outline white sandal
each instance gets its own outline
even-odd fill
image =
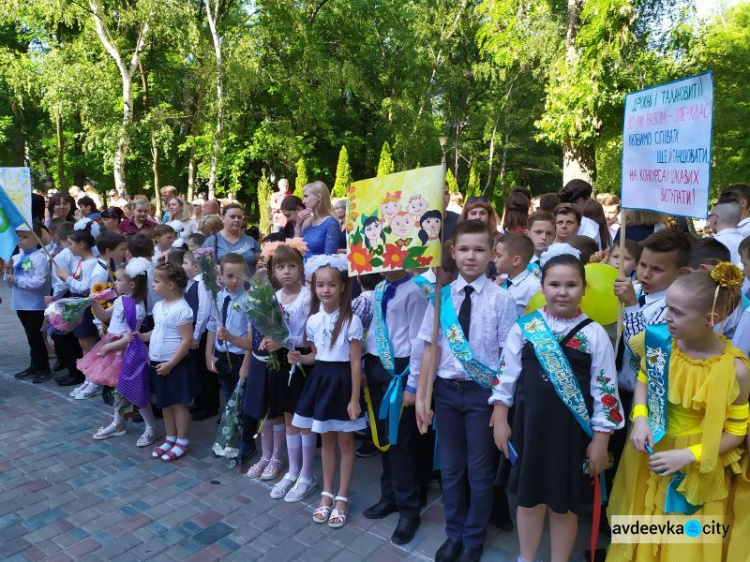
[[[144,432],[139,438],[136,444],[140,448],[146,447],[153,444],[155,441],[161,437],[160,433],[154,429],[149,430],[148,427]]]
[[[328,521],[332,511],[333,505],[335,498],[333,494],[325,491],[321,492],[321,497],[326,497],[332,500],[332,505],[325,505],[319,504],[313,513],[313,517],[312,518],[314,523],[323,524]]]
[[[106,427],[100,427],[97,432],[93,435],[93,439],[98,440],[103,440],[107,439],[111,437],[118,437],[123,436],[127,434],[127,430],[126,426],[119,426],[111,424]]]
[[[311,493],[317,489],[317,482],[314,476],[310,479],[306,479],[300,476],[289,491],[284,497],[284,501],[287,503],[293,503],[301,501]],[[305,491],[300,491],[301,486],[306,486]]]
[[[334,498],[335,502],[345,502],[347,506],[345,510],[341,510],[334,508],[331,513],[328,522],[329,527],[335,529],[341,528],[346,524],[347,520],[348,512],[350,507],[348,498],[343,496],[337,496]],[[333,522],[334,519],[338,519],[338,522]]]
[[[287,472],[282,479],[277,483],[273,487],[270,493],[270,497],[274,499],[280,499],[286,496],[290,489],[294,486],[296,481],[298,477],[293,475]]]

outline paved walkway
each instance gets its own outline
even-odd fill
[[[99,398],[76,402],[52,381],[39,385],[13,379],[12,374],[28,366],[28,350],[19,321],[9,309],[10,294],[2,283],[0,313],[0,553],[0,559],[17,561],[57,560],[116,561],[143,560],[271,560],[275,562],[331,560],[346,562],[359,561],[431,560],[445,537],[442,506],[437,486],[430,487],[429,504],[422,514],[422,524],[414,541],[403,549],[388,542],[398,517],[394,514],[382,521],[365,520],[361,512],[379,498],[379,458],[357,459],[352,496],[352,515],[346,527],[337,531],[312,523],[311,515],[319,497],[311,496],[304,503],[288,504],[270,499],[268,484],[249,480],[236,469],[231,470],[209,453],[216,427],[214,419],[192,425],[193,452],[184,460],[170,464],[149,459],[149,452],[134,445],[144,427],[133,424],[127,436],[96,442],[90,437],[97,428],[110,422],[109,409]],[[491,529],[483,561],[516,560],[517,535]],[[588,530],[581,528],[581,551]],[[547,547],[540,554],[548,558]]]

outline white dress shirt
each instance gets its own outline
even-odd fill
[[[750,217],[746,217],[748,218],[743,219],[738,223],[737,228],[740,232],[744,238],[745,237],[750,236]]]
[[[124,298],[120,295],[114,302],[112,308],[112,313],[108,329],[108,334],[119,335],[123,335],[129,331],[129,327],[125,319],[124,309],[122,299]],[[135,331],[137,332],[146,316],[146,312],[143,303],[136,303],[136,327]]]
[[[203,274],[201,273],[188,281],[188,285],[185,291],[189,290],[194,283],[198,283],[198,308],[194,322],[194,330],[193,337],[196,341],[200,341],[207,328],[208,323],[210,319],[213,302],[211,293],[202,280]]]
[[[495,371],[500,365],[500,353],[511,327],[518,317],[515,304],[509,294],[483,275],[469,284],[475,289],[471,297],[471,317],[469,333],[469,344],[475,359]],[[469,378],[458,359],[453,355],[442,327],[438,331],[438,341],[440,353],[437,376],[446,379],[465,379]],[[469,283],[460,275],[450,286],[451,299],[457,314],[465,297],[464,289]],[[432,336],[434,309],[432,304],[428,304],[419,334],[419,338],[428,343],[432,343]]]
[[[744,269],[739,253],[738,248],[744,237],[738,228],[732,228],[728,229],[725,229],[715,234],[714,238],[722,243],[725,247],[729,248],[731,261],[741,269]]]
[[[361,321],[357,315],[353,314],[349,322],[344,322],[335,342],[332,344],[333,331],[340,312],[338,309],[329,315],[321,305],[320,311],[309,317],[306,326],[306,338],[308,342],[314,343],[317,351],[315,361],[336,362],[350,362],[350,341],[363,340],[363,327]]]
[[[219,325],[217,314],[223,313],[224,303],[228,296],[230,299],[226,314],[222,324],[231,335],[236,337],[245,338],[251,333],[251,322],[248,316],[243,312],[238,311],[234,309],[235,304],[240,304],[248,299],[248,293],[242,288],[235,293],[230,293],[227,289],[223,289],[218,293],[217,306],[221,308],[218,312],[213,306],[208,323],[207,328],[208,332],[216,333]],[[216,353],[222,353],[227,352],[240,355],[244,355],[247,351],[227,341],[222,340],[221,344],[217,336],[214,343],[214,349]]]
[[[66,279],[66,284],[71,292],[81,295],[88,296],[93,286],[97,283],[101,283],[106,284],[109,280],[109,273],[107,264],[103,261],[93,257],[79,263],[75,271],[68,272],[72,274]]]
[[[414,282],[410,280],[396,287],[395,294],[388,303],[385,320],[394,358],[401,358],[410,357],[410,370],[406,384],[416,389],[424,344],[419,336],[428,302],[421,288]],[[379,311],[374,311],[372,324],[366,335],[366,352],[375,356],[379,355],[377,347],[375,323]]]
[[[73,255],[69,248],[64,248],[53,258],[55,265],[71,273],[75,272],[80,261],[79,257]],[[56,268],[52,268],[52,279],[53,299],[57,300],[63,297],[69,290],[68,285],[57,274]]]
[[[599,227],[598,223],[587,217],[582,216],[580,226],[577,234],[591,238],[595,241],[601,250],[601,238],[599,232]]]
[[[590,383],[589,388],[581,387],[582,392],[589,392],[593,399],[593,414],[591,418],[591,426],[596,430],[609,432],[624,427],[624,416],[618,391],[614,352],[607,334],[598,323],[590,323],[579,331],[577,335],[568,345],[591,355]],[[523,374],[522,351],[526,342],[519,324],[515,322],[509,333],[503,352],[501,370],[498,383],[493,388],[490,403],[501,403],[509,407],[513,405],[516,386],[519,379]],[[545,310],[539,310],[541,315],[559,342],[574,328],[587,317],[583,314],[567,319],[554,317]],[[605,394],[615,398],[618,402],[610,406],[605,405],[603,401]]]
[[[520,317],[525,315],[526,308],[530,299],[541,290],[541,285],[540,278],[532,271],[526,269],[522,272],[511,279],[504,280],[500,287],[508,292],[516,304],[518,315]]]

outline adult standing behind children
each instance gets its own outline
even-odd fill
[[[128,205],[132,207],[133,217],[124,219],[120,224],[120,232],[123,234],[133,234],[145,229],[153,229],[157,224],[149,218],[149,202],[145,199],[135,199]]]
[[[245,217],[242,208],[239,204],[234,203],[226,206],[223,210],[223,229],[219,232],[208,237],[202,247],[207,248],[213,248],[217,263],[226,255],[230,253],[238,254],[244,258],[248,269],[248,273],[251,277],[255,272],[257,259],[260,253],[261,249],[257,241],[243,232]]]
[[[744,238],[745,237],[750,236],[750,185],[743,183],[737,183],[727,186],[722,192],[722,197],[726,195],[731,195],[735,197],[739,203],[741,208],[741,219],[737,226]]]
[[[337,253],[339,246],[340,224],[334,215],[329,190],[323,181],[316,181],[303,186],[303,202],[306,208],[298,212],[297,222],[301,224],[301,235],[308,247],[308,252],[305,257],[306,261],[315,255],[328,255]]]
[[[742,269],[743,265],[738,250],[740,244],[744,238],[738,227],[741,217],[741,206],[735,197],[731,196],[722,196],[714,206],[709,216],[709,223],[715,239],[719,241],[729,249],[732,263],[733,263]]]
[[[579,179],[575,179],[568,182],[558,193],[561,203],[566,203],[570,204],[582,215],[586,205],[591,198],[593,191],[592,186],[584,180]],[[590,237],[595,240],[600,249],[602,249],[602,241],[600,237],[599,226],[596,222],[583,215],[580,221],[580,227],[577,234]]]
[[[464,562],[480,561],[492,509],[497,451],[494,446],[491,424],[492,408],[488,403],[494,378],[500,366],[501,349],[518,315],[512,297],[488,279],[485,273],[491,257],[495,234],[481,222],[469,220],[456,225],[451,252],[459,271],[458,279],[442,290],[439,342],[433,342],[433,306],[428,305],[419,334],[425,345],[421,366],[429,365],[434,343],[438,344],[439,361],[434,386],[434,401],[438,432],[440,436],[440,458],[447,539],[436,553],[435,562],[451,562],[460,558]],[[426,368],[421,368],[416,404],[417,423],[420,427],[431,422],[431,414],[424,420],[428,373]],[[449,340],[445,332],[461,335]],[[466,357],[467,346],[474,357]]]

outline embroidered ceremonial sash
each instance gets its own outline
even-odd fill
[[[586,434],[591,438],[593,434],[590,418],[583,396],[574,372],[568,360],[553,333],[539,312],[535,311],[523,317],[517,321],[526,340],[532,344],[535,354],[540,364],[549,377],[551,383],[558,396],[574,417]]]
[[[441,298],[440,321],[446,337],[450,350],[472,380],[484,388],[491,389],[492,384],[498,373],[475,359],[473,353],[461,327],[451,298],[450,285],[441,291]]]
[[[383,298],[385,290],[385,282],[380,282],[375,289],[375,307],[373,319],[375,326],[375,336],[379,358],[383,366],[392,378],[381,403],[378,417],[382,420],[388,417],[388,436],[390,444],[397,444],[398,428],[403,401],[404,379],[411,372],[408,365],[399,375],[395,371],[395,361],[394,354],[383,313]]]
[[[412,281],[416,283],[420,288],[425,296],[433,302],[434,296],[435,288],[434,284],[427,279],[421,275],[419,275],[412,278]]]
[[[590,418],[583,395],[574,372],[568,360],[553,333],[539,312],[535,311],[523,317],[517,321],[526,340],[531,343],[538,361],[548,376],[556,393],[589,438],[593,438],[593,431]],[[599,506],[607,501],[607,493],[604,472],[600,472],[598,481],[593,482],[598,491],[600,502],[595,504],[595,511]]]
[[[647,391],[648,424],[653,436],[654,444],[658,443],[666,434],[667,426],[667,408],[669,365],[671,356],[672,340],[666,324],[647,326],[645,334],[646,362],[648,382]],[[676,513],[690,515],[696,512],[701,506],[691,505],[677,489],[686,475],[679,471],[673,474],[666,493],[664,508],[664,513]]]
[[[646,362],[648,380],[647,391],[648,423],[654,439],[654,444],[658,443],[665,435],[667,427],[667,408],[668,378],[672,341],[666,324],[647,326],[645,336]]]

